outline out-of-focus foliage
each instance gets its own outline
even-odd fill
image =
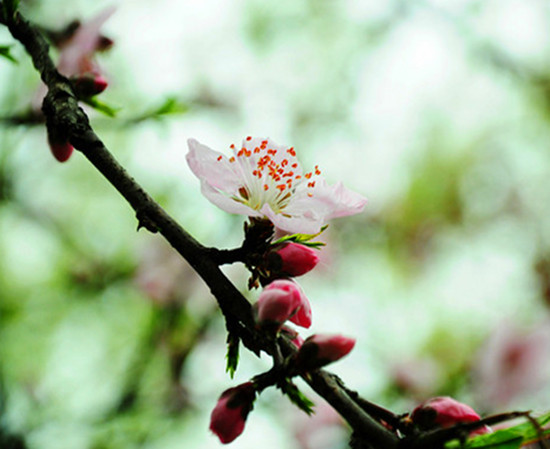
[[[123,165],[191,233],[208,246],[235,247],[242,237],[242,218],[220,212],[199,194],[199,186],[185,164],[186,140],[192,136],[220,150],[247,135],[269,136],[278,142],[293,145],[306,169],[318,163],[329,183],[340,181],[370,198],[364,215],[334,221],[322,235],[321,265],[299,281],[313,304],[313,332],[345,332],[358,338],[354,353],[334,367],[350,387],[397,412],[409,411],[417,402],[434,395],[452,395],[484,413],[545,408],[550,404],[550,214],[549,87],[550,5],[542,0],[389,1],[323,0],[266,2],[261,0],[184,2],[121,1],[103,31],[116,42],[109,52],[98,56],[110,85],[97,101],[120,108],[113,119],[89,109],[94,127]],[[30,449],[93,449],[213,447],[217,440],[207,432],[209,414],[221,391],[261,371],[268,363],[242,351],[234,380],[225,373],[225,334],[223,320],[202,281],[156,237],[139,230],[129,207],[78,153],[61,165],[50,156],[40,116],[30,110],[40,82],[21,46],[2,27],[0,40],[19,64],[0,63],[0,303],[1,439],[23,436]],[[345,447],[346,431],[316,398],[318,415],[308,420],[276,391],[266,391],[257,401],[244,433],[232,446],[237,449],[267,446],[307,449]],[[112,3],[105,1],[22,1],[20,6],[28,16],[48,29],[62,29],[76,18],[85,20]],[[226,270],[244,292],[247,276],[238,265]]]

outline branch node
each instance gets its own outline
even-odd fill
[[[138,225],[136,231],[138,231],[142,228],[146,229],[152,233],[157,233],[159,230],[157,225],[155,221],[151,219],[148,213],[142,209],[141,209],[136,212],[136,217],[138,221]]]

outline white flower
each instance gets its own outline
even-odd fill
[[[231,144],[233,154],[230,158],[219,152],[215,151],[193,139],[188,140],[189,151],[186,157],[191,170],[201,180],[201,191],[210,201],[225,211],[259,218],[266,217],[280,230],[291,233],[316,233],[329,219],[358,213],[362,211],[366,202],[364,197],[347,189],[340,183],[330,186],[325,182],[317,165],[312,172],[304,173],[297,159],[294,148],[281,146],[269,139],[247,137],[239,148]]]

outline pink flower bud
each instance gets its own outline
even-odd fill
[[[276,280],[264,288],[257,302],[257,317],[260,324],[276,323],[279,328],[287,319],[298,325],[306,328],[311,326],[311,308],[309,302],[298,285],[290,280]]]
[[[296,347],[298,349],[301,347],[304,342],[304,339],[300,336],[298,332],[291,328],[287,326],[282,326],[281,331],[281,333],[286,334],[290,339],[290,340]]]
[[[88,72],[82,75],[76,76],[71,78],[71,81],[73,81],[75,92],[78,98],[88,98],[96,95],[104,91],[108,85],[107,80],[101,75]]]
[[[450,397],[434,397],[422,403],[414,409],[411,415],[411,419],[417,426],[423,430],[428,430],[440,427],[450,427],[456,424],[474,422],[480,420],[480,416],[468,405],[461,403]],[[491,430],[486,426],[482,427],[471,434],[482,434]]]
[[[275,266],[275,269],[286,275],[291,277],[300,276],[310,271],[316,266],[319,261],[319,258],[314,249],[301,244],[291,242],[285,244],[275,251],[270,254],[271,263]]]
[[[49,142],[50,148],[53,155],[59,162],[63,162],[67,161],[73,152],[74,148],[68,141],[62,142],[52,142],[50,139]]]
[[[223,392],[211,414],[210,429],[220,440],[224,444],[230,443],[235,439],[243,432],[247,416],[252,409],[255,396],[255,390],[252,382],[248,382],[227,390]]]
[[[305,371],[321,367],[338,360],[348,354],[354,347],[356,339],[337,334],[335,335],[317,334],[311,336],[304,341],[297,354],[295,363],[298,370]]]

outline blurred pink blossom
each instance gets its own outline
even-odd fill
[[[390,376],[396,387],[403,391],[403,393],[416,399],[423,398],[432,395],[437,388],[440,382],[440,368],[434,360],[429,358],[420,358],[416,359],[409,359],[401,360],[393,365]]]
[[[79,25],[72,35],[59,43],[60,54],[57,69],[63,75],[73,80],[77,88],[83,96],[91,96],[102,92],[107,86],[107,81],[103,75],[100,67],[95,60],[95,53],[110,48],[112,41],[101,35],[100,29],[107,20],[115,11],[116,7],[110,7],[105,9],[89,21]],[[32,101],[32,109],[38,113],[41,108],[42,102],[47,92],[46,86],[42,83],[38,89]]]
[[[314,414],[309,416],[297,411],[297,416],[292,416],[292,426],[294,430],[294,435],[300,449],[330,449],[335,447],[339,447],[348,436],[348,432],[343,420],[337,412],[323,399],[319,397],[314,399],[316,405]]]
[[[115,11],[116,7],[109,7],[101,12],[91,20],[80,25],[70,39],[67,40],[61,44],[60,49],[59,63],[57,67],[60,73],[68,77],[78,76],[86,74],[101,75],[101,70],[94,58],[95,53],[105,49],[105,40],[100,33],[100,29],[107,20]]]
[[[507,321],[503,323],[494,330],[478,354],[473,370],[474,385],[479,396],[479,400],[488,410],[497,411],[508,407],[516,401],[536,392],[550,381],[550,320],[544,320],[530,330],[522,330],[515,323]]]
[[[195,289],[202,286],[193,270],[189,266],[182,257],[167,244],[159,240],[155,240],[145,247],[144,251],[140,256],[140,261],[135,274],[135,281],[140,289],[154,302],[160,305],[165,305],[184,301],[190,297]]]

